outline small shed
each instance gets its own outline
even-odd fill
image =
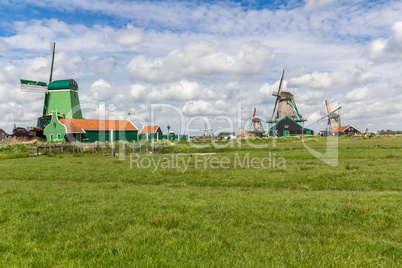
[[[348,126],[344,126],[338,127],[333,130],[332,129],[332,134],[335,135],[341,136],[344,135],[352,136],[353,135],[360,134],[361,132],[361,131],[349,124]]]
[[[285,116],[269,129],[269,132],[270,136],[283,137],[289,136],[308,135],[314,135],[314,131],[311,129],[306,128],[301,125],[297,122],[287,116]]]
[[[163,133],[160,127],[158,126],[144,126],[141,131],[140,134],[152,134],[157,135],[155,134],[162,135],[163,135]]]

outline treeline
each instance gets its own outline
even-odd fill
[[[402,134],[402,131],[398,130],[399,131],[393,131],[395,130],[386,129],[388,130],[383,130],[379,131],[380,136],[381,135],[385,135],[387,134],[389,135]]]

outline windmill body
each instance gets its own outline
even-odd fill
[[[279,98],[278,108],[275,119],[278,120],[286,116],[287,116],[292,119],[297,120],[298,118],[294,106],[293,94],[289,92],[281,92]]]
[[[327,131],[331,131],[341,126],[340,119],[340,118],[339,114],[335,113],[332,113],[328,120],[329,122],[327,126]]]
[[[67,80],[60,80],[52,82],[48,85],[49,95],[46,114],[50,114],[52,110],[57,110],[58,116],[70,119],[83,119],[78,95],[78,86],[77,82],[73,79],[69,79]]]

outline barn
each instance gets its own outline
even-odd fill
[[[304,127],[289,117],[285,116],[269,129],[269,132],[270,136],[278,137],[287,136],[306,135],[314,135],[314,131],[310,129]]]
[[[59,118],[57,115],[57,111],[53,111],[50,123],[45,127],[44,133],[48,141],[59,140],[65,140],[71,142],[93,142],[98,141],[102,142],[109,141],[120,141],[118,140],[130,141],[137,140],[138,130],[132,122],[125,120],[108,120],[86,119]]]

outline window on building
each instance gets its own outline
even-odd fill
[[[286,125],[283,127],[288,128],[289,128],[289,125]]]

